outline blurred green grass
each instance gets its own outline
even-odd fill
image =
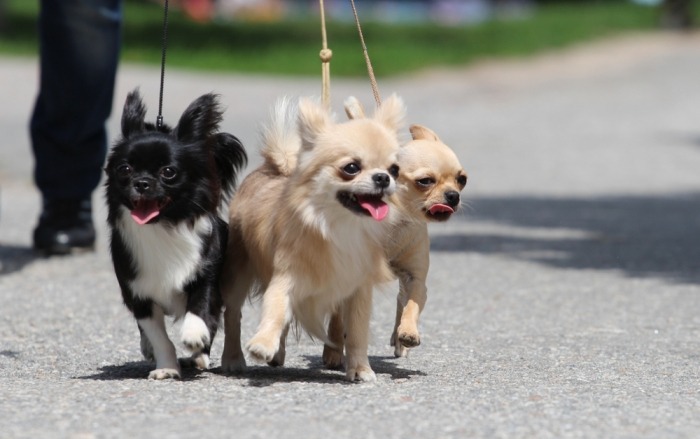
[[[363,23],[363,31],[375,72],[379,76],[396,75],[432,66],[453,66],[466,64],[477,59],[526,56],[542,51],[631,31],[650,31],[657,28],[657,18],[655,9],[620,0],[592,1],[583,3],[547,3],[536,8],[533,14],[522,19],[498,19],[476,25],[464,26],[439,26],[435,24],[390,24],[367,21]],[[219,21],[203,24],[190,21],[179,11],[171,10],[168,32],[168,66],[200,70],[291,75],[315,75],[320,73],[319,51],[321,47],[320,24],[317,16],[274,23],[261,23],[237,21]],[[126,0],[122,61],[155,64],[160,62],[162,6],[141,0]],[[6,0],[5,26],[0,35],[0,54],[33,55],[37,52],[36,20],[38,9],[38,0]],[[351,22],[327,22],[329,46],[333,51],[331,66],[332,74],[340,76],[361,76],[367,74],[356,28]]]

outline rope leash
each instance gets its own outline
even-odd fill
[[[319,9],[321,20],[322,44],[322,48],[319,55],[322,62],[322,102],[325,109],[330,111],[330,63],[332,56],[332,51],[328,48],[326,27],[324,3],[324,0],[319,0]]]
[[[354,0],[350,0],[351,5],[360,40],[364,56],[373,93],[377,107],[381,106],[381,97],[379,91],[377,82],[374,73],[371,62],[365,42],[359,18],[355,4]]]
[[[163,124],[162,108],[163,108],[164,80],[166,58],[167,42],[168,13],[168,0],[164,0],[164,5],[163,32],[162,41],[162,51],[161,66],[160,83],[159,102],[158,115],[156,121],[156,127],[161,128]]]
[[[324,0],[319,0],[319,9],[321,21],[322,47],[319,55],[322,62],[322,103],[328,111],[330,108],[330,63],[332,56],[332,51],[328,47],[325,15]],[[354,0],[350,0],[355,22],[358,32],[373,94],[377,107],[381,106],[381,98],[378,86],[364,37],[356,6]]]
[[[326,109],[330,109],[330,62],[332,58],[332,51],[328,46],[325,15],[324,0],[319,0],[319,4],[321,20],[322,48],[319,54],[322,64],[322,103]],[[156,122],[156,127],[161,128],[163,124],[163,118],[162,114],[164,90],[164,82],[168,33],[167,35],[169,0],[164,0],[164,10],[160,83],[158,116]],[[381,105],[381,98],[362,30],[354,0],[350,0],[351,5],[361,44],[375,101],[378,107]]]

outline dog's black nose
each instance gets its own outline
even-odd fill
[[[446,191],[444,195],[446,201],[448,205],[454,207],[458,205],[460,201],[460,196],[459,192],[455,191]]]
[[[146,192],[150,189],[151,185],[151,184],[148,180],[144,179],[134,182],[134,188],[137,192],[142,194],[142,193]]]
[[[391,180],[389,175],[385,173],[377,173],[372,176],[372,179],[377,187],[382,188],[387,188],[390,184]]]

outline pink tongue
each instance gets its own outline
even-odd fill
[[[387,215],[389,211],[389,206],[383,201],[379,199],[373,198],[366,198],[357,196],[358,200],[361,207],[368,211],[373,218],[378,221],[382,221]]]
[[[447,212],[452,213],[454,213],[454,209],[447,205],[443,204],[435,204],[428,210],[431,214]]]
[[[134,220],[140,225],[144,225],[149,221],[159,215],[159,207],[157,201],[153,200],[142,200],[137,203],[135,208],[131,211],[131,215]]]

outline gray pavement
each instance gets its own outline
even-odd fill
[[[423,343],[405,359],[395,359],[387,342],[392,325],[395,287],[376,293],[370,356],[379,381],[368,384],[345,384],[340,373],[321,369],[321,346],[304,337],[291,344],[284,369],[253,366],[247,376],[236,378],[220,374],[221,333],[214,342],[212,371],[186,374],[183,381],[155,382],[144,379],[150,367],[141,360],[136,325],[122,304],[107,250],[102,193],[96,194],[99,241],[97,253],[65,258],[39,259],[29,248],[40,199],[31,182],[32,163],[26,125],[36,87],[37,60],[0,58],[0,304],[0,438],[222,437],[443,438],[692,438],[700,435],[700,36],[651,35],[601,42],[526,60],[483,63],[467,69],[427,72],[379,81],[382,94],[399,93],[407,103],[410,121],[431,126],[457,152],[471,176],[465,193],[469,205],[452,222],[431,227],[432,246],[428,304],[422,318]],[[189,73],[170,69],[166,76],[165,119],[173,121],[190,101],[204,92],[219,92],[227,106],[223,128],[241,136],[256,164],[257,127],[278,95],[319,95],[320,77],[299,79]],[[126,65],[121,67],[111,134],[116,135],[121,105],[127,91],[139,85],[155,119],[158,85],[158,69]],[[333,79],[332,92],[336,111],[346,95],[355,94],[370,107],[372,100],[368,81]],[[244,339],[250,337],[258,318],[255,306],[245,309]]]

